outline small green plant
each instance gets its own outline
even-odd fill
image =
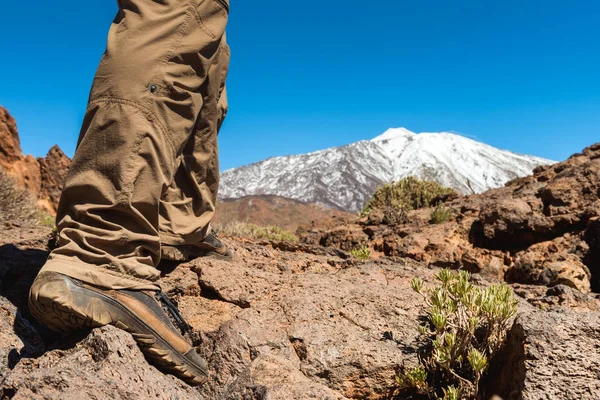
[[[257,239],[264,239],[278,241],[288,241],[295,242],[299,240],[296,235],[277,226],[261,226],[251,225],[252,236]]]
[[[58,229],[56,225],[54,225],[51,233],[48,239],[48,246],[49,250],[53,250],[58,247],[59,243],[59,238]]]
[[[439,224],[447,222],[452,221],[454,217],[453,214],[452,209],[448,207],[444,204],[440,203],[431,211],[430,218],[430,222],[433,224]]]
[[[444,395],[443,400],[460,400],[460,393],[459,389],[451,385],[447,388],[444,388],[443,391]]]
[[[45,212],[41,211],[40,210],[40,214],[39,219],[41,224],[45,226],[52,227],[55,229],[55,217]]]
[[[371,199],[364,208],[360,215],[364,217],[369,215],[376,210],[380,210],[387,214],[391,215],[400,216],[408,210],[418,209],[432,206],[435,199],[441,196],[456,192],[452,189],[443,187],[439,183],[432,181],[423,181],[413,177],[408,177],[399,181],[384,185],[376,190]]]
[[[443,269],[435,276],[439,283],[435,288],[425,289],[423,280],[416,276],[411,283],[412,289],[423,296],[427,309],[421,320],[425,322],[419,326],[421,351],[419,355],[420,363],[418,367],[403,371],[398,375],[396,395],[405,390],[410,389],[430,398],[439,398],[447,400],[475,399],[478,393],[480,380],[489,367],[489,362],[498,351],[504,342],[511,318],[517,314],[517,303],[511,289],[505,284],[491,286],[485,289],[475,287],[470,280],[470,274],[464,270],[459,272]]]
[[[417,389],[419,391],[424,391],[428,389],[427,380],[427,372],[422,366],[418,366],[409,370],[405,374],[396,377],[397,384],[402,387],[409,387]]]
[[[367,260],[370,258],[371,252],[368,247],[364,245],[357,249],[353,249],[350,251],[351,255],[359,259],[363,260]]]

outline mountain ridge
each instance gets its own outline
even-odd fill
[[[447,132],[430,132],[416,133],[404,128],[391,128],[374,138],[303,154],[273,157],[248,165],[223,171],[221,181],[221,198],[237,198],[249,195],[275,195],[352,211],[359,211],[378,186],[410,176],[436,181],[464,193],[480,192],[501,186],[510,180],[530,174],[536,166],[555,163],[551,160],[502,150],[458,134]]]

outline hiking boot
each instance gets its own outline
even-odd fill
[[[130,333],[137,342],[142,352],[160,369],[176,376],[191,385],[199,385],[205,382],[208,376],[208,364],[197,353],[171,321],[170,316],[183,332],[191,332],[191,327],[185,322],[177,309],[161,292],[155,291],[117,290],[105,289],[90,285],[56,272],[41,272],[31,287],[29,299],[29,308],[34,317],[54,331],[64,332],[107,325],[113,325]]]
[[[218,237],[217,233],[211,227],[209,234],[199,243],[192,245],[181,245],[177,246],[169,245],[161,245],[161,255],[162,259],[174,261],[187,261],[201,257],[208,257],[223,260],[233,260],[233,253]]]

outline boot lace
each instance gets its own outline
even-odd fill
[[[157,299],[161,302],[164,308],[169,314],[171,318],[179,328],[184,335],[190,335],[193,333],[193,329],[185,320],[181,314],[176,306],[165,296],[159,291],[156,295]]]

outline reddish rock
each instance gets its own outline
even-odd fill
[[[53,146],[46,157],[36,159],[30,155],[23,155],[20,144],[16,122],[6,109],[0,106],[0,165],[10,176],[14,178],[17,184],[30,190],[39,200],[39,206],[51,213],[55,213],[71,160],[62,152],[58,146]]]
[[[583,261],[589,250],[589,246],[577,235],[566,234],[552,241],[543,242],[531,246],[527,249],[516,254],[514,258],[514,264],[509,270],[506,277],[509,282],[516,282],[538,284],[549,286],[555,286],[560,284],[572,287],[585,293],[591,291],[591,273]]]
[[[55,145],[50,150],[45,158],[38,158],[38,162],[40,166],[42,184],[41,189],[40,197],[49,201],[55,211],[57,208],[67,175],[70,164],[70,160],[62,151],[59,147]]]
[[[5,168],[22,158],[22,151],[20,146],[20,142],[17,129],[16,122],[6,109],[0,106],[0,165]]]
[[[320,239],[319,244],[323,246],[334,246],[346,251],[350,251],[354,249],[358,249],[362,246],[367,244],[369,237],[363,231],[361,227],[352,225],[348,227],[334,228],[328,232]]]

